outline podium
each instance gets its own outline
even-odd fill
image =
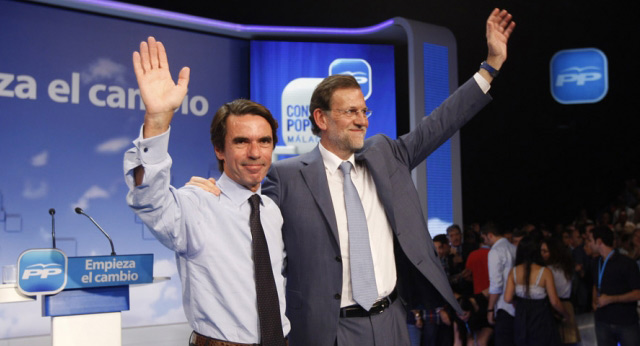
[[[153,254],[76,257],[67,257],[58,249],[34,249],[25,251],[18,260],[18,285],[3,285],[0,298],[6,295],[7,302],[34,300],[33,295],[42,295],[42,316],[52,318],[52,346],[92,345],[99,346],[118,346],[122,344],[122,327],[121,312],[129,310],[130,306],[129,290],[131,285],[151,284],[170,279],[167,277],[153,278]]]

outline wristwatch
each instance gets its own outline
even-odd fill
[[[487,63],[486,59],[485,61],[482,62],[480,66],[481,69],[485,69],[493,78],[496,78],[499,73],[499,70],[496,69]]]

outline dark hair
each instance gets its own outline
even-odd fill
[[[535,237],[529,236],[525,236],[519,242],[516,253],[515,266],[523,264],[525,268],[524,274],[525,296],[529,296],[529,279],[531,275],[531,267],[533,263],[544,266],[540,251],[540,242]]]
[[[456,224],[453,224],[446,228],[446,234],[449,235],[452,230],[456,230],[457,229],[462,235],[462,232],[460,226]]]
[[[438,234],[440,235],[436,235],[433,239],[433,242],[439,242],[443,244],[449,244],[447,236],[444,234]]]
[[[609,247],[613,247],[614,237],[613,231],[608,227],[606,226],[597,226],[590,232],[592,232],[594,243],[597,239],[601,239],[603,243]]]
[[[489,222],[482,226],[480,233],[486,235],[490,233],[494,235],[495,236],[502,236],[503,234],[495,224],[491,222]]]
[[[519,237],[523,237],[527,235],[528,235],[528,233],[525,229],[521,228],[516,228],[513,233],[513,236],[514,238]]]
[[[272,131],[273,143],[274,149],[278,140],[277,135],[278,123],[267,108],[260,104],[246,99],[237,99],[230,102],[226,103],[218,109],[212,121],[210,129],[211,141],[215,150],[223,151],[225,148],[225,142],[227,131],[227,121],[228,117],[233,115],[237,116],[250,115],[254,115],[262,117],[270,124]],[[224,172],[224,160],[218,160],[218,168],[221,173]]]
[[[547,266],[554,266],[560,268],[563,272],[566,278],[570,280],[574,270],[574,263],[570,251],[570,249],[565,246],[561,242],[557,237],[551,237],[553,238],[543,239],[539,245],[546,244],[548,248],[550,256],[546,263]]]
[[[353,76],[347,75],[334,75],[326,77],[320,84],[318,84],[313,93],[310,101],[309,114],[310,114],[309,118],[311,122],[313,134],[318,135],[320,134],[320,130],[315,121],[313,113],[314,113],[315,109],[327,110],[331,110],[331,100],[334,93],[337,89],[361,89],[360,85]]]

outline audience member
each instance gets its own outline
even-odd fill
[[[478,345],[487,345],[492,334],[493,330],[487,320],[487,310],[489,291],[489,286],[488,255],[490,248],[488,240],[486,235],[481,234],[482,241],[480,247],[470,253],[466,263],[466,267],[471,273],[473,284],[473,291],[472,304],[474,300],[474,312],[469,323],[471,333],[475,338]]]
[[[594,277],[593,296],[593,307],[595,311],[595,326],[597,342],[599,346],[617,345],[619,342],[621,346],[636,346],[640,344],[640,329],[637,309],[637,303],[640,298],[640,271],[636,263],[627,257],[619,254],[613,247],[614,235],[610,228],[602,225],[593,229],[590,235],[590,243],[594,252],[599,254],[597,272]]]
[[[540,248],[540,252],[543,260],[548,269],[552,272],[554,282],[558,296],[567,314],[567,318],[559,324],[560,340],[565,344],[575,344],[581,340],[575,317],[574,309],[570,299],[572,291],[572,280],[574,272],[574,266],[569,249],[563,246],[556,237],[548,239],[543,239]]]
[[[515,260],[516,251],[516,247],[512,244],[501,234],[496,226],[492,224],[488,224],[482,229],[481,233],[485,235],[491,247],[488,256],[488,263],[490,284],[489,293],[489,299],[487,311],[487,319],[490,324],[495,324],[495,346],[510,345],[514,345],[514,332],[513,327],[515,312],[514,306],[504,300],[504,292],[508,277]]]
[[[518,246],[516,255],[515,266],[508,276],[504,298],[507,303],[515,303],[514,333],[516,345],[540,345],[551,346],[560,344],[560,338],[556,324],[549,306],[549,301],[553,308],[566,319],[566,312],[557,294],[552,273],[545,269],[540,252],[540,243],[528,235],[522,239]]]
[[[517,247],[517,246],[519,242],[524,236],[528,235],[528,233],[525,229],[521,228],[519,229],[515,229],[512,236],[512,244]]]

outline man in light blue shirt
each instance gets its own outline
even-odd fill
[[[133,56],[134,68],[146,110],[144,122],[139,138],[134,141],[135,147],[126,152],[124,160],[125,179],[130,189],[126,201],[162,244],[174,251],[182,286],[184,311],[193,330],[190,345],[223,345],[246,344],[283,345],[291,326],[285,315],[284,282],[283,271],[285,255],[281,232],[283,221],[280,211],[272,200],[261,194],[261,184],[271,164],[271,155],[277,141],[277,123],[267,108],[248,100],[236,100],[223,105],[215,115],[211,128],[211,135],[222,176],[217,180],[222,195],[215,196],[191,185],[180,189],[170,186],[171,159],[167,151],[172,117],[185,95],[190,71],[185,67],[181,71],[176,85],[171,78],[163,45],[150,37]],[[257,228],[262,229],[266,243],[266,266],[260,267],[256,247]],[[264,285],[273,288],[266,296],[273,298],[265,316],[258,297],[265,296]],[[258,274],[268,272],[269,285],[258,283]],[[274,342],[265,341],[265,333],[277,334]],[[249,198],[259,200],[251,206]]]
[[[504,301],[504,292],[509,274],[510,270],[514,266],[516,253],[516,247],[507,240],[494,225],[486,225],[480,232],[486,236],[491,248],[488,254],[488,264],[490,285],[489,288],[489,298],[487,316],[489,323],[494,324],[495,320],[495,342],[496,346],[510,345],[515,345],[513,321],[515,316],[515,307],[511,304]]]

